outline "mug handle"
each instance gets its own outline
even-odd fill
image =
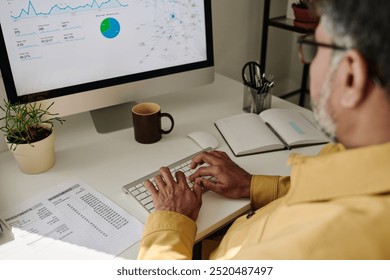
[[[170,133],[173,130],[174,126],[174,120],[172,116],[168,113],[161,113],[160,120],[162,117],[166,117],[169,118],[171,122],[171,127],[167,130],[160,129],[162,130],[160,130],[162,134],[166,134]]]

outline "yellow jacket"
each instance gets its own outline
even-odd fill
[[[288,159],[292,167],[291,177],[269,176],[253,176],[251,186],[251,197],[252,209],[257,210],[254,215],[244,215],[236,220],[225,235],[218,248],[210,254],[210,259],[390,259],[390,143],[361,148],[345,150],[341,145],[330,144],[324,147],[318,156],[312,157],[293,155]],[[190,259],[196,233],[196,224],[190,219],[180,214],[167,211],[157,211],[150,215],[145,226],[138,259]]]

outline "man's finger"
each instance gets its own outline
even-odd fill
[[[206,176],[210,176],[215,177],[216,175],[216,167],[214,166],[203,166],[205,167],[201,167],[197,170],[193,174],[189,176],[189,180],[192,182],[194,182],[196,178]]]
[[[202,204],[202,196],[203,192],[202,187],[198,184],[195,183],[192,189],[198,201],[200,201]]]
[[[182,171],[177,171],[175,174],[176,181],[179,183],[183,183],[182,182],[186,183],[187,181],[185,175]]]
[[[147,189],[152,196],[158,192],[154,185],[148,180],[147,179],[144,183],[145,188]]]
[[[159,170],[160,173],[162,177],[167,184],[169,183],[172,184],[176,182],[171,173],[169,168],[165,167],[161,167]]]
[[[210,190],[216,192],[216,191],[218,188],[218,187],[217,183],[211,180],[204,178],[197,178],[195,181],[195,185],[197,184],[201,186],[203,188],[207,190]]]

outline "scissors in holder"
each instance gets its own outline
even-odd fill
[[[243,82],[245,85],[250,87],[254,89],[261,89],[263,85],[262,86],[262,81],[261,68],[259,63],[252,61],[246,63],[242,69],[242,76]]]

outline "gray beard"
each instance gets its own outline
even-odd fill
[[[311,105],[313,110],[314,118],[316,122],[317,127],[333,142],[337,142],[336,131],[336,124],[333,119],[329,111],[329,107],[328,105],[331,93],[330,86],[330,82],[334,72],[333,68],[328,74],[326,78],[323,86],[320,93],[320,96],[317,102],[315,103],[312,101]]]

